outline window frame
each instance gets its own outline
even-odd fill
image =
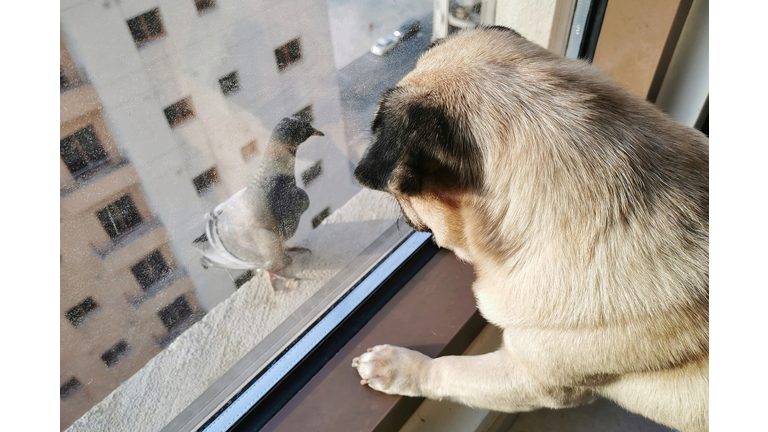
[[[335,332],[357,330],[349,326],[351,313],[364,314],[363,321],[367,321],[414,274],[437,252],[437,247],[432,240],[431,234],[414,231],[400,219],[389,228],[328,282],[263,340],[161,430],[164,432],[204,430],[212,430],[208,424],[214,422],[223,415],[231,416],[237,407],[261,401],[250,399],[246,392],[257,380],[276,375],[286,377],[305,357],[296,354],[304,350],[315,350],[318,341],[311,339],[319,334],[324,334],[322,340],[340,343],[344,339],[330,336]],[[311,379],[311,374],[303,373],[303,379]],[[285,369],[279,367],[291,366]]]
[[[73,171],[60,152],[60,156],[73,178],[78,179],[82,178],[107,163],[109,159],[109,155],[100,140],[92,124],[90,124],[59,140],[62,142],[70,139],[74,148],[86,163],[82,168]],[[85,134],[90,134],[98,148],[103,156],[97,159],[91,159],[91,156],[85,146],[86,142],[81,137]]]
[[[191,101],[191,96],[187,96],[168,106],[163,109],[163,113],[171,129],[173,129],[181,125],[190,120],[195,118],[195,112],[194,107]],[[170,109],[173,109],[174,116],[169,115]],[[187,115],[181,116],[178,113],[187,113]]]
[[[165,28],[160,12],[159,7],[155,8],[131,18],[126,21],[130,33],[134,42],[138,48],[144,47],[151,42],[161,38],[166,35]],[[151,36],[149,34],[149,26],[146,21],[146,16],[154,13],[159,24],[160,28],[160,32]],[[141,25],[141,30],[147,37],[140,41],[136,40],[135,34],[131,27],[131,22],[139,22]]]
[[[303,56],[301,46],[301,36],[297,36],[274,50],[278,72],[282,73],[298,62],[302,60]],[[290,44],[296,43],[298,47],[298,56],[292,58]],[[281,60],[281,55],[285,57]]]

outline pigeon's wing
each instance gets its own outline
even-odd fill
[[[298,227],[301,215],[309,208],[309,198],[306,192],[296,186],[295,177],[287,175],[277,175],[270,179],[269,191],[267,199],[270,212],[284,239],[288,239],[294,235]]]

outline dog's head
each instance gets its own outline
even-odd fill
[[[481,193],[484,186],[483,152],[475,135],[477,99],[472,97],[478,80],[484,78],[475,66],[492,60],[493,51],[453,54],[457,51],[472,51],[476,44],[484,45],[482,38],[494,39],[521,38],[516,32],[498,27],[476,32],[481,38],[466,38],[456,41],[452,38],[435,44],[420,58],[416,68],[397,84],[382,95],[371,125],[372,140],[354,173],[355,178],[362,186],[392,194],[400,204],[405,221],[418,231],[432,231],[439,245],[450,248],[459,253],[462,227],[461,209],[464,198]]]

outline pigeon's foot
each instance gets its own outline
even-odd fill
[[[307,252],[311,254],[312,253],[310,249],[302,247],[286,247],[284,250],[287,252]]]
[[[277,278],[282,280],[285,282],[292,282],[298,284],[300,279],[296,278],[292,278],[283,276],[275,272],[271,272],[266,270],[262,270],[266,275],[269,284],[273,291],[276,291],[274,284],[273,278]]]

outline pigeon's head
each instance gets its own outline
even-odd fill
[[[295,150],[299,145],[307,140],[311,136],[324,136],[323,133],[313,128],[310,123],[297,117],[286,117],[280,121],[273,131],[272,137],[272,141],[290,147]]]

